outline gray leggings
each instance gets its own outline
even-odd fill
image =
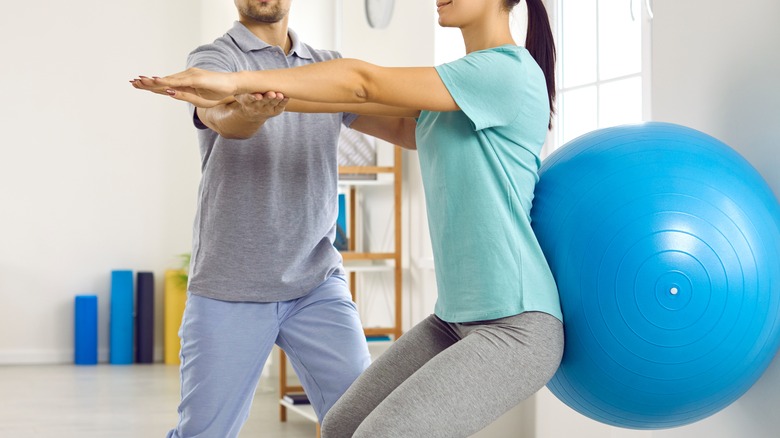
[[[375,438],[394,438],[437,437],[448,438],[467,437],[482,429],[545,385],[559,367],[563,349],[563,328],[559,320],[545,313],[527,312],[514,316],[495,320],[467,323],[446,323],[433,314],[406,333],[359,377],[327,414],[322,425],[322,438],[370,437]]]

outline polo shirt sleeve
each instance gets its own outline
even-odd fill
[[[228,53],[215,44],[208,44],[197,48],[189,54],[187,61],[187,68],[193,67],[211,71],[226,72],[234,72],[239,70]],[[193,123],[197,129],[210,129],[199,119],[195,106],[191,104],[188,104]]]
[[[461,109],[471,121],[475,130],[507,125],[516,119],[522,109],[524,98],[527,94],[526,68],[515,50],[507,51],[487,50],[472,53],[455,61],[437,66],[436,70],[448,91]]]
[[[195,67],[206,70],[224,72],[233,72],[239,70],[229,53],[215,44],[207,44],[197,48],[190,53],[187,60],[187,68]]]

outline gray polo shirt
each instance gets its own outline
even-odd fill
[[[291,300],[306,294],[334,273],[343,273],[341,256],[333,246],[337,213],[337,141],[341,124],[350,124],[356,116],[344,114],[306,114],[286,112],[267,121],[252,138],[244,140],[225,139],[206,127],[191,107],[198,134],[202,163],[202,176],[194,228],[189,290],[192,294],[229,301],[271,302]],[[292,67],[341,57],[337,52],[314,49],[300,41],[291,29],[292,50],[286,56],[278,46],[269,46],[237,21],[232,29],[212,43],[197,48],[189,55],[188,66],[217,71],[261,70]]]

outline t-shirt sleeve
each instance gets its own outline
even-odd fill
[[[187,68],[193,67],[211,71],[226,72],[234,72],[239,70],[227,52],[221,49],[216,44],[209,44],[197,48],[189,54],[187,61]],[[210,129],[199,119],[195,106],[189,103],[188,106],[194,125],[197,129]]]
[[[523,62],[515,51],[486,51],[472,53],[455,61],[437,66],[436,69],[445,86],[457,104],[473,123],[475,130],[506,125],[515,120],[522,109],[527,83]]]

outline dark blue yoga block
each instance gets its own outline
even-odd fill
[[[98,361],[98,300],[96,295],[79,295],[75,297],[75,319],[74,347],[75,353],[74,362],[78,365],[96,365]]]
[[[136,286],[136,318],[135,333],[136,345],[135,352],[136,356],[135,359],[137,363],[153,363],[154,339],[154,274],[151,272],[138,272],[136,277],[137,281]]]
[[[109,359],[110,364],[133,364],[133,315],[134,303],[133,272],[129,270],[114,270],[111,274],[110,332]]]

